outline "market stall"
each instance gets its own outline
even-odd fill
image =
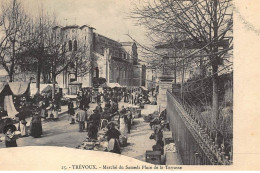
[[[44,93],[48,93],[49,91],[51,94],[52,89],[52,85],[54,84],[40,84],[40,94]],[[37,88],[35,83],[32,83],[30,86],[30,96],[33,96],[37,94],[38,88]],[[57,91],[59,87],[56,83],[55,89],[56,88]]]

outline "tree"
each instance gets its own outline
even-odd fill
[[[212,123],[217,123],[219,116],[218,69],[224,58],[225,53],[232,48],[232,35],[233,19],[232,4],[231,0],[188,0],[184,1],[178,0],[161,0],[159,1],[149,1],[143,2],[143,5],[139,5],[134,8],[131,13],[131,17],[137,19],[139,24],[143,25],[149,29],[149,35],[152,40],[157,43],[162,43],[169,42],[169,38],[171,39],[179,35],[185,35],[186,39],[194,45],[199,45],[198,49],[202,52],[207,54],[205,64],[209,64],[212,68],[212,81],[213,87],[212,96],[212,111],[214,119]],[[189,63],[194,63],[194,61],[201,58],[202,56],[195,57],[185,55],[182,60],[187,59]],[[223,46],[223,51],[218,49]]]
[[[30,30],[27,30],[28,18],[28,16],[26,15],[20,2],[15,1],[17,0],[13,0],[5,3],[2,3],[1,7],[0,18],[0,62],[1,66],[5,69],[9,76],[9,80],[13,82],[13,76],[18,63],[21,57],[20,53],[24,50],[24,37],[26,33],[30,32]]]
[[[89,70],[89,65],[90,59],[91,58],[87,57],[86,51],[87,53],[87,47],[80,42],[80,38],[77,37],[75,40],[79,40],[78,42],[74,42],[72,49],[66,41],[65,36],[63,32],[60,27],[56,26],[49,30],[52,32],[48,35],[49,37],[46,42],[47,47],[46,52],[46,56],[48,64],[50,64],[50,70],[53,87],[52,95],[53,99],[55,94],[55,89],[56,79],[57,75],[64,71],[64,70],[71,69],[75,70],[75,75],[77,80],[77,76],[81,76],[86,74]]]
[[[31,17],[31,19],[28,26],[32,32],[34,34],[28,34],[26,37],[24,44],[25,49],[24,50],[21,54],[22,56],[19,64],[20,68],[24,71],[28,71],[35,72],[36,74],[36,87],[38,91],[37,91],[39,94],[40,90],[40,83],[41,75],[43,72],[44,76],[50,72],[49,68],[46,68],[50,66],[49,65],[46,56],[46,49],[47,51],[49,45],[45,43],[48,38],[48,35],[51,34],[49,30],[50,30],[52,22],[52,20],[50,16],[44,14],[42,9],[41,14],[35,18]]]

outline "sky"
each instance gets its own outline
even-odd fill
[[[95,28],[97,33],[101,34],[117,41],[131,41],[131,39],[127,36],[125,34],[129,33],[134,39],[142,44],[148,44],[148,39],[145,37],[146,31],[143,27],[137,26],[135,21],[133,19],[129,19],[128,14],[133,7],[133,3],[137,3],[140,1],[138,0],[78,0],[22,0],[25,7],[30,13],[35,14],[41,9],[41,7],[50,14],[56,14],[57,18],[58,18],[62,25],[75,25],[73,24],[82,25],[86,24]]]

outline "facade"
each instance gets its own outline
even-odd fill
[[[111,39],[95,32],[95,28],[85,25],[82,26],[74,25],[69,26],[56,26],[52,28],[52,36],[55,42],[59,42],[63,44],[64,56],[72,56],[72,55],[80,57],[86,68],[85,72],[81,74],[80,67],[83,64],[77,64],[77,62],[71,64],[64,70],[56,76],[56,81],[59,87],[62,88],[64,93],[69,93],[71,83],[77,85],[82,83],[82,87],[89,87],[93,86],[93,78],[105,78],[108,83],[117,83],[122,86],[145,86],[146,70],[145,66],[138,63],[137,45],[133,42],[119,42]],[[18,74],[14,74],[14,81],[22,81],[31,79],[34,83],[36,79],[36,72],[21,72],[20,69]],[[1,81],[6,81],[9,79],[8,75],[1,75],[0,77]],[[44,79],[41,79],[41,83],[43,83]]]
[[[146,82],[145,86],[149,89],[155,88],[157,84],[156,83],[157,75],[156,68],[147,68],[146,71]]]
[[[145,85],[141,78],[145,78],[144,70],[145,70],[144,66],[138,64],[138,58],[137,47],[134,42],[121,42],[121,43],[94,32],[95,29],[86,25],[80,26],[75,25],[73,26],[67,26],[63,27],[57,26],[52,29],[54,33],[63,37],[64,44],[65,44],[69,47],[69,51],[85,51],[85,58],[88,62],[89,69],[88,73],[81,76],[78,73],[77,75],[75,67],[70,67],[57,76],[57,82],[60,88],[61,86],[66,92],[70,83],[75,82],[82,83],[82,87],[92,87],[92,79],[96,77],[98,78],[100,77],[105,78],[108,83],[117,83],[123,86],[138,86]],[[73,50],[76,48],[78,50]]]

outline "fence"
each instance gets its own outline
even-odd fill
[[[217,146],[213,141],[198,124],[193,118],[185,109],[175,96],[174,96],[169,89],[167,92],[167,119],[169,122],[171,131],[172,131],[175,142],[176,147],[179,154],[184,165],[228,165],[232,163],[230,156],[226,156],[222,149]]]

